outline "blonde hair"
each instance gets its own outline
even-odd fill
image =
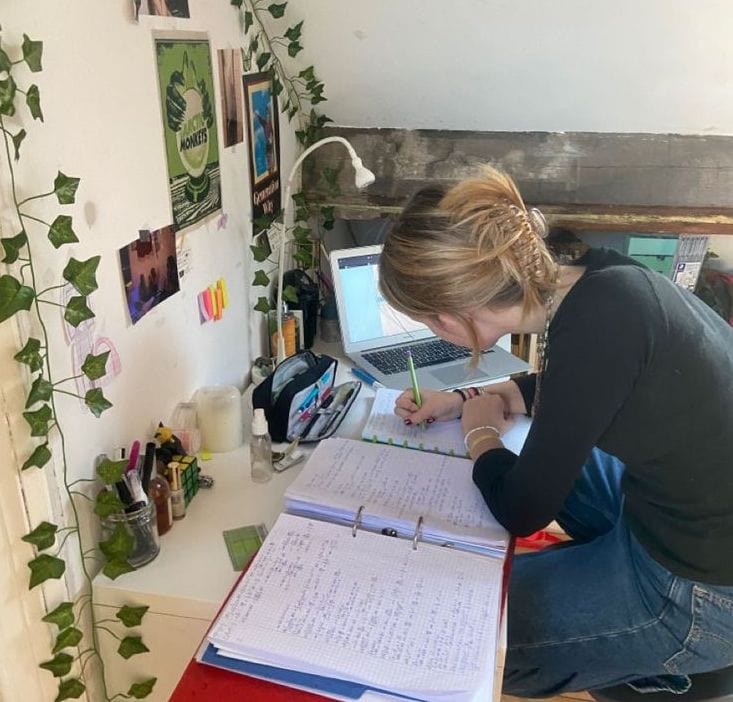
[[[412,317],[436,318],[439,313],[453,314],[463,325],[471,340],[475,359],[480,349],[477,333],[466,312],[481,305],[500,309],[520,304],[523,314],[544,305],[555,286],[558,268],[543,240],[546,226],[540,214],[527,209],[515,184],[509,176],[487,165],[479,177],[468,179],[451,188],[426,187],[415,194],[387,236],[380,259],[380,288],[387,301],[397,309]]]

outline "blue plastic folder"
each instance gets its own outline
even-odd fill
[[[338,695],[345,698],[357,700],[368,691],[372,691],[389,695],[393,697],[420,702],[417,698],[409,697],[343,680],[294,671],[246,661],[218,654],[216,648],[211,644],[207,644],[198,657],[199,661],[206,664],[239,673],[265,679],[288,686],[307,689],[314,692],[326,695]]]

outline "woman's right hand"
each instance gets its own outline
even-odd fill
[[[445,421],[458,418],[462,415],[463,399],[457,392],[448,391],[420,390],[422,403],[420,408],[415,402],[412,389],[407,389],[400,394],[396,401],[395,408],[395,413],[411,424],[417,424],[424,421]]]

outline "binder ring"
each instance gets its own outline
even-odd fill
[[[420,537],[423,521],[423,516],[419,516],[416,524],[416,528],[413,537],[412,542],[412,546],[413,550],[417,550],[417,545]]]
[[[352,526],[352,537],[356,537],[356,534],[361,522],[361,516],[364,509],[364,505],[361,505],[358,509],[355,516]]]

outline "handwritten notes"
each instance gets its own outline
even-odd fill
[[[362,524],[367,529],[395,528],[401,536],[412,537],[418,517],[423,517],[423,538],[441,543],[451,542],[470,544],[476,547],[505,549],[509,535],[495,520],[472,481],[472,464],[470,460],[435,454],[425,454],[384,445],[334,438],[320,443],[299,475],[286,492],[287,511],[307,515],[324,514],[327,518],[346,523],[351,521],[359,507],[363,505]]]
[[[442,699],[467,700],[484,683],[488,671],[493,671],[498,622],[502,561],[426,544],[413,551],[409,542],[361,531],[354,539],[349,528],[285,514],[280,516],[251,567],[223,609],[208,637],[223,652],[294,670],[349,680],[419,698],[439,692]]]

